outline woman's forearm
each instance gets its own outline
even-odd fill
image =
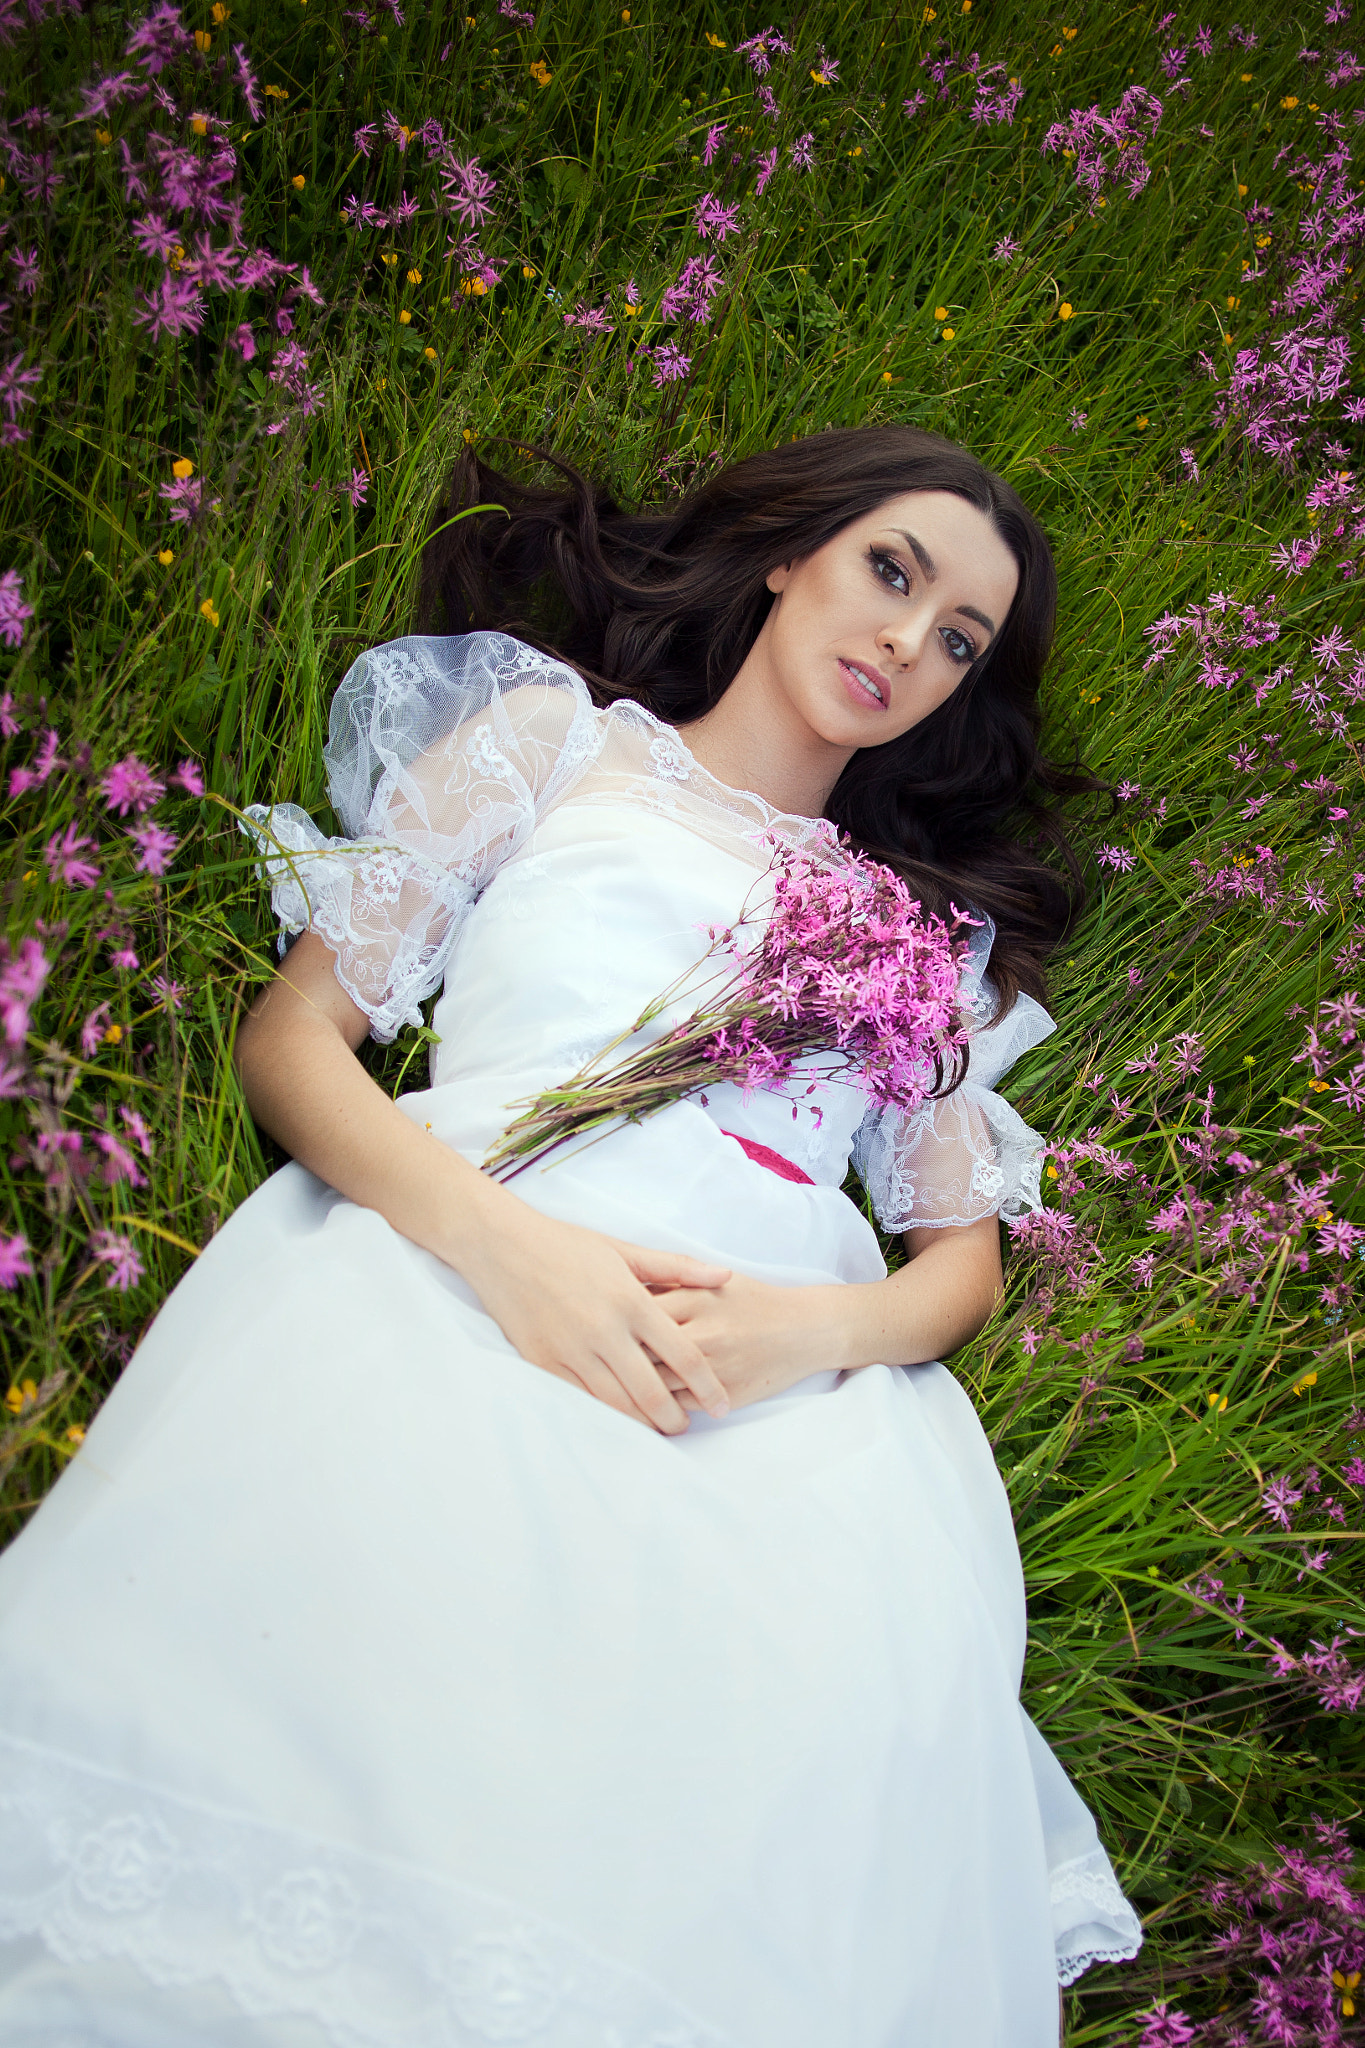
[[[239,1027],[236,1060],[248,1105],[255,1119],[292,1157],[355,1203],[378,1212],[400,1233],[462,1271],[489,1230],[512,1220],[499,1214],[508,1193],[462,1157],[412,1122],[362,1068],[353,1049],[362,1041],[368,1022],[336,982],[327,948],[306,939],[295,948]]]
[[[948,1356],[977,1334],[988,1319],[1002,1288],[998,1220],[993,1216],[972,1225],[914,1233],[912,1258],[897,1273],[882,1281],[819,1290],[825,1315],[829,1320],[832,1357],[847,1371],[872,1363],[915,1364]]]

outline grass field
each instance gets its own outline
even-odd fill
[[[1009,1094],[1052,1138],[1047,1215],[1016,1235],[1007,1303],[956,1365],[977,1400],[1012,1495],[1031,1594],[1027,1702],[1087,1796],[1148,1932],[1138,1964],[1090,1973],[1067,2001],[1069,2042],[1339,2043],[1362,2037],[1351,1978],[1365,1966],[1361,1846],[1365,1400],[1359,1389],[1365,850],[1360,848],[1364,491],[1358,481],[1365,73],[1350,6],[1251,0],[1237,17],[1096,4],[808,5],[780,23],[674,0],[440,4],[251,0],[152,13],[0,0],[0,439],[0,729],[7,950],[0,958],[0,1283],[4,1288],[0,1525],[12,1536],[54,1480],[158,1304],[212,1232],[276,1162],[247,1118],[229,1063],[235,1019],[269,967],[272,930],[233,807],[276,796],[325,812],[320,753],[330,693],[355,650],[409,629],[426,511],[460,437],[553,445],[639,501],[664,500],[720,459],[835,424],[909,420],[957,437],[1018,485],[1053,536],[1063,599],[1047,701],[1052,738],[1119,788],[1079,821],[1095,896],[1052,978],[1060,1033],[1020,1067]],[[395,1091],[426,1078],[423,1041],[410,1032],[371,1062]]]

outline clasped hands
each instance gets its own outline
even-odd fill
[[[641,1248],[547,1217],[519,1203],[522,1214],[465,1271],[485,1307],[523,1358],[658,1431],[673,1435],[686,1430],[688,1413],[702,1410],[716,1417],[777,1392],[832,1364],[831,1288],[780,1288],[682,1254]]]

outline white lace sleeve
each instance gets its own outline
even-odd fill
[[[852,1158],[882,1228],[893,1234],[916,1228],[962,1226],[996,1213],[1008,1217],[1041,1207],[1039,1179],[1043,1140],[994,1089],[1017,1059],[1056,1029],[1053,1019],[1033,998],[1021,994],[999,1022],[979,1026],[971,1035],[967,1079],[949,1095],[912,1111],[871,1107],[855,1137]],[[983,970],[995,932],[988,919],[977,936],[963,971],[960,999],[969,1018],[990,1015],[995,994]]]
[[[494,872],[583,773],[601,743],[588,688],[573,670],[507,635],[483,632],[463,636],[400,638],[361,655],[344,676],[331,708],[326,760],[330,800],[348,836],[329,840],[304,811],[290,804],[248,806],[242,828],[255,841],[284,935],[312,928],[335,952],[338,981],[370,1018],[373,1037],[387,1043],[403,1025],[421,1023],[419,1004],[439,987],[466,912]]]

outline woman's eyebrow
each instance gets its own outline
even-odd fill
[[[915,536],[903,529],[894,529],[910,547],[922,572],[930,584],[937,580],[937,568],[927,550]],[[995,623],[979,609],[969,605],[962,605],[955,608],[960,614],[978,623],[993,637],[996,631]]]

